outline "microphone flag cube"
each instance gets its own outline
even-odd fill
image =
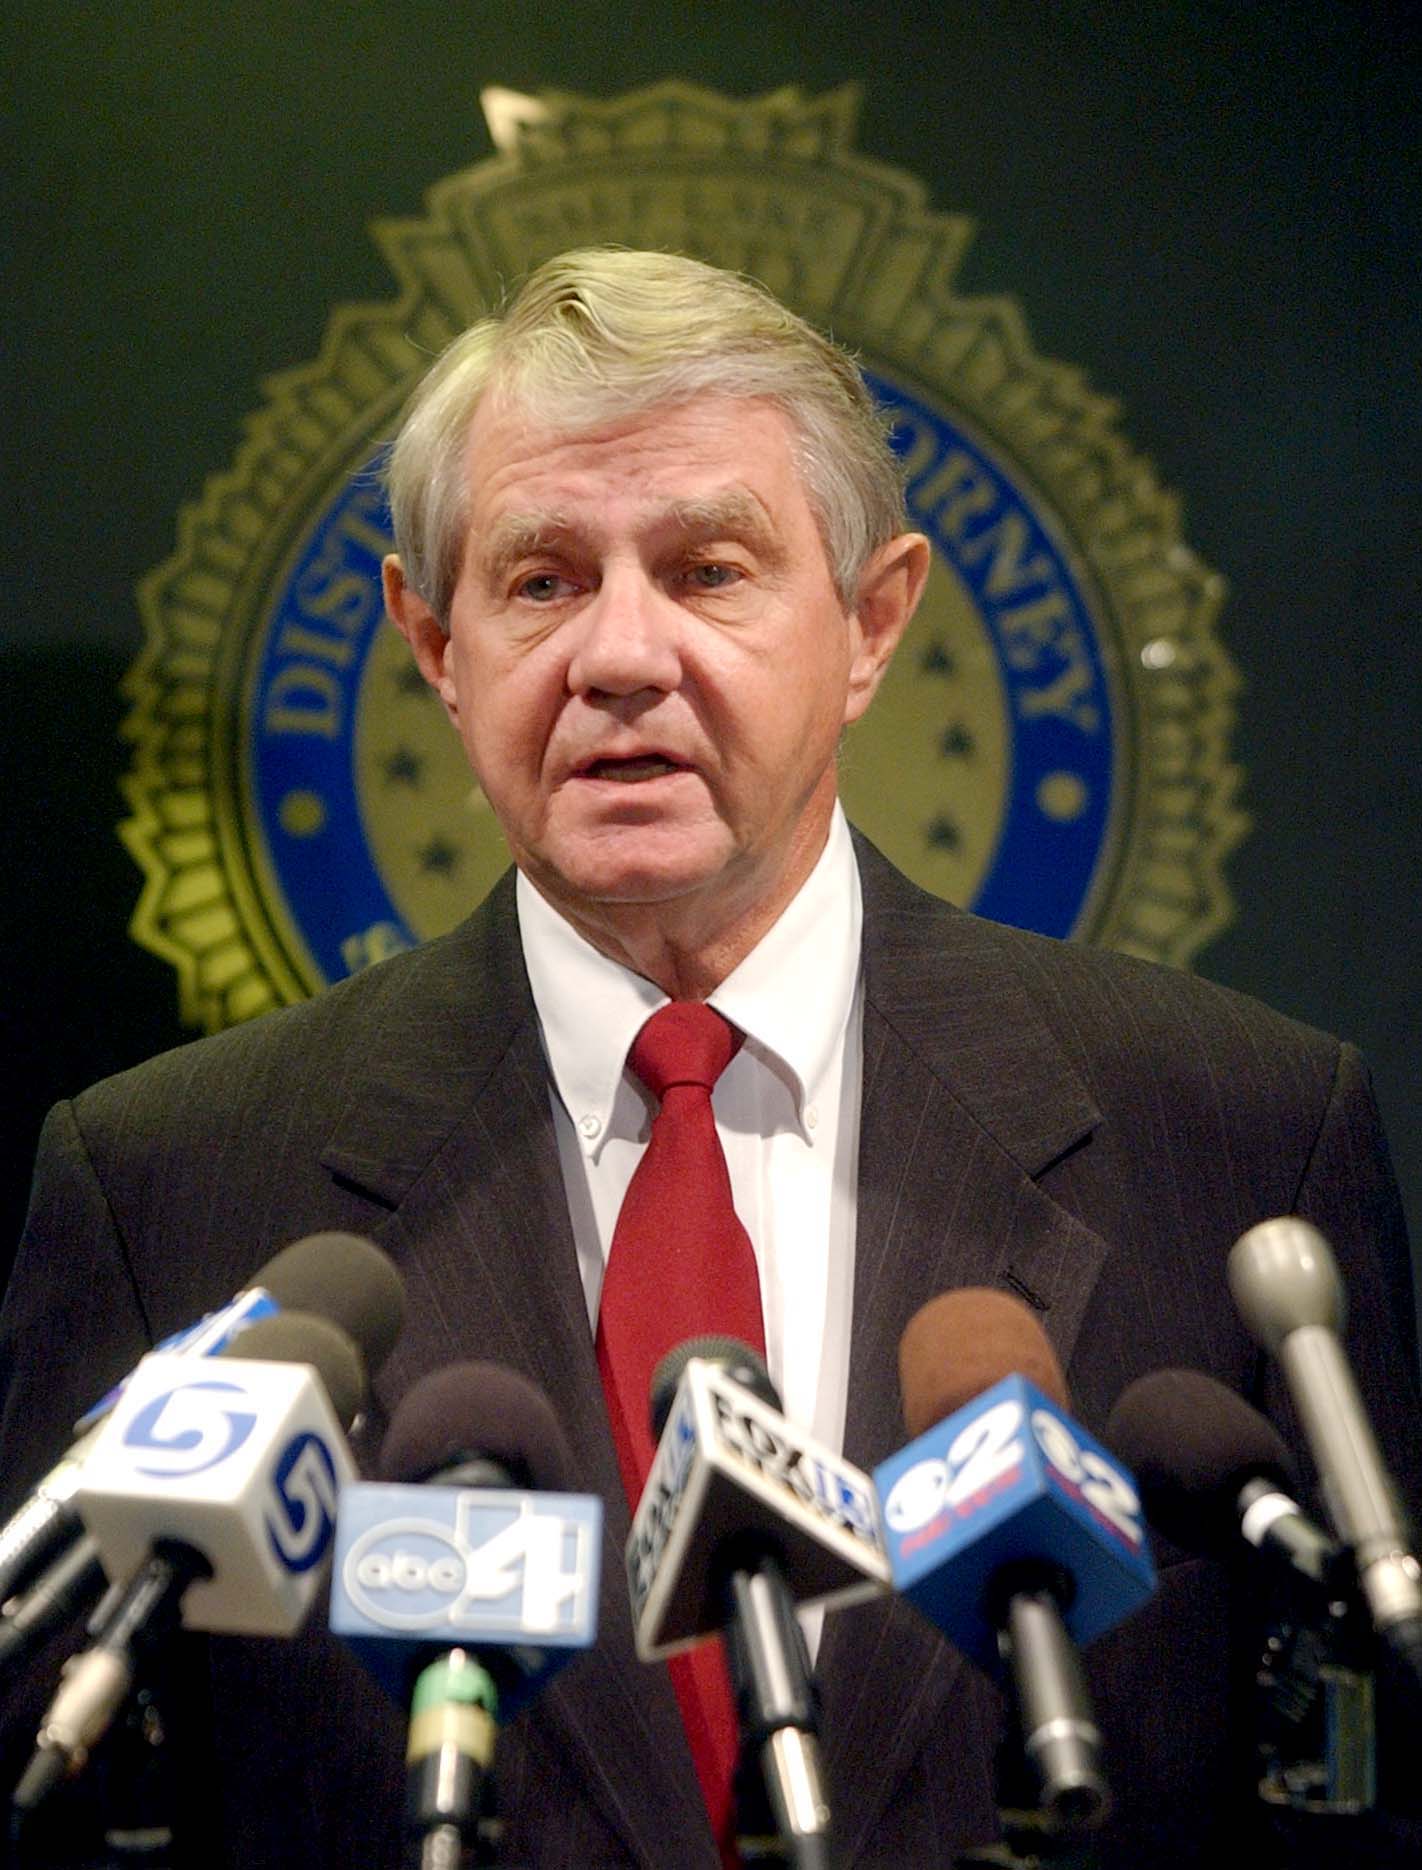
[[[596,1637],[603,1508],[599,1498],[582,1494],[366,1482],[344,1490],[339,1503],[329,1622],[392,1697],[401,1702],[409,1695],[411,1673],[440,1650],[472,1648],[498,1685],[500,1722],[517,1712],[577,1651],[591,1647]]]
[[[993,1617],[993,1581],[1003,1568],[1043,1560],[1075,1584],[1061,1607],[1066,1628],[1079,1647],[1124,1619],[1152,1594],[1155,1582],[1139,1496],[1127,1469],[1029,1381],[1010,1375],[875,1468],[874,1479],[882,1504],[893,1584],[966,1654],[991,1671],[998,1661],[998,1633]]]
[[[646,1662],[674,1654],[722,1628],[721,1571],[739,1550],[774,1549],[796,1602],[841,1605],[879,1595],[889,1584],[889,1570],[877,1500],[869,1476],[793,1425],[714,1361],[692,1357],[681,1377],[628,1538],[626,1561],[638,1655]]]
[[[127,1578],[161,1538],[182,1541],[205,1554],[214,1575],[191,1585],[183,1598],[182,1621],[188,1628],[243,1634],[289,1635],[299,1627],[316,1595],[333,1534],[338,1490],[356,1474],[343,1434],[321,1382],[307,1365],[226,1358],[218,1364],[160,1351],[139,1362],[86,1458],[74,1500],[111,1579]]]

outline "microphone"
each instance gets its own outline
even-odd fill
[[[159,1351],[196,1357],[217,1355],[256,1319],[287,1310],[314,1314],[340,1326],[361,1349],[370,1372],[379,1370],[400,1332],[405,1302],[400,1277],[386,1255],[364,1238],[341,1232],[323,1232],[296,1241],[271,1258],[228,1303],[156,1346]],[[89,1409],[76,1426],[76,1440],[0,1531],[0,1606],[81,1533],[73,1498],[85,1457],[122,1392],[122,1381]]]
[[[785,1419],[765,1367],[749,1348],[730,1338],[691,1339],[664,1358],[652,1377],[652,1424],[659,1443],[628,1537],[626,1559],[637,1650],[642,1661],[658,1661],[723,1630],[719,1573],[722,1540],[774,1541],[795,1603],[844,1605],[881,1594],[890,1578],[877,1500],[869,1476]]]
[[[1139,1378],[1119,1397],[1108,1420],[1105,1439],[1135,1475],[1150,1523],[1182,1550],[1229,1561],[1241,1551],[1240,1540],[1312,1586],[1336,1587],[1343,1549],[1308,1517],[1291,1494],[1295,1482],[1290,1454],[1276,1428],[1232,1389],[1201,1371],[1170,1368]]]
[[[0,1674],[6,1671],[101,1596],[108,1581],[92,1536],[80,1533],[27,1588],[23,1596],[8,1603],[0,1623]]]
[[[1362,1595],[1376,1632],[1416,1678],[1422,1678],[1422,1571],[1410,1550],[1405,1516],[1385,1467],[1340,1339],[1346,1300],[1332,1249],[1317,1228],[1297,1216],[1263,1221],[1244,1234],[1229,1253],[1228,1280],[1238,1312],[1255,1339],[1279,1361],[1317,1469],[1323,1497],[1338,1535],[1352,1551]]]
[[[540,1691],[554,1672],[595,1639],[602,1514],[600,1499],[564,1492],[570,1461],[561,1427],[544,1393],[513,1371],[490,1363],[462,1363],[427,1376],[414,1386],[396,1409],[380,1454],[384,1481],[345,1488],[339,1502],[329,1627],[350,1645],[394,1699],[411,1706],[407,1754],[407,1826],[422,1842],[422,1864],[457,1863],[464,1843],[476,1833],[499,1726]]]
[[[990,1672],[1000,1661],[1010,1668],[1025,1752],[1039,1783],[1044,1818],[1057,1833],[1076,1834],[1099,1827],[1109,1810],[1109,1792],[1099,1758],[1100,1741],[1076,1650],[1135,1610],[1155,1588],[1136,1489],[1114,1458],[1066,1415],[1065,1379],[1041,1328],[1022,1303],[996,1290],[968,1288],[940,1295],[914,1315],[900,1343],[900,1377],[910,1444],[875,1470],[887,1530],[894,1583],[953,1643]]]
[[[796,1603],[858,1601],[882,1591],[889,1576],[875,1498],[868,1476],[787,1422],[765,1367],[749,1348],[729,1338],[700,1338],[682,1345],[665,1357],[653,1374],[651,1408],[657,1448],[625,1550],[638,1654],[647,1662],[673,1654],[708,1636],[724,1633],[743,1739],[758,1751],[765,1786],[781,1837],[802,1870],[828,1862],[829,1815],[818,1751],[818,1700],[795,1610]]]
[[[261,1319],[205,1373],[182,1354],[152,1353],[135,1368],[86,1461],[75,1499],[104,1569],[116,1582],[88,1626],[92,1645],[65,1664],[60,1686],[42,1721],[34,1755],[14,1796],[17,1809],[30,1811],[65,1777],[77,1773],[126,1700],[144,1655],[176,1627],[287,1636],[297,1629],[320,1585],[320,1565],[331,1543],[337,1485],[355,1473],[338,1418],[351,1421],[365,1402],[366,1382],[361,1356],[343,1330],[323,1319],[287,1312]]]
[[[368,1371],[378,1370],[396,1341],[403,1321],[404,1299],[401,1279],[387,1256],[370,1242],[348,1233],[323,1233],[303,1238],[275,1255],[228,1305],[158,1347],[167,1355],[199,1358],[225,1354],[247,1331],[286,1312],[322,1317],[346,1332],[361,1352]],[[75,1496],[86,1458],[124,1387],[121,1383],[84,1419],[92,1423],[0,1535],[0,1622],[0,1670],[14,1663],[100,1594],[106,1581],[93,1538],[83,1532]],[[47,1559],[51,1560],[22,1599],[11,1595],[20,1579],[33,1577]],[[269,1354],[278,1362],[286,1359],[280,1349]]]
[[[1110,1412],[1105,1439],[1129,1464],[1138,1482],[1150,1522],[1182,1550],[1231,1562],[1247,1550],[1260,1552],[1286,1597],[1282,1617],[1275,1616],[1255,1680],[1260,1694],[1260,1794],[1268,1803],[1318,1811],[1357,1813],[1373,1805],[1376,1785],[1372,1677],[1361,1648],[1356,1584],[1349,1552],[1316,1526],[1294,1499],[1291,1457],[1276,1428],[1231,1389],[1201,1371],[1162,1370],[1133,1381]]]
[[[99,1600],[109,1582],[96,1538],[81,1527],[77,1500],[70,1501],[78,1534],[23,1593],[8,1604],[0,1621],[0,1672],[14,1666],[59,1628]],[[343,1426],[349,1426],[364,1405],[366,1387],[364,1365],[354,1345],[339,1328],[322,1319],[295,1311],[265,1313],[214,1355],[281,1362],[314,1361],[313,1344],[324,1344],[326,1386]]]

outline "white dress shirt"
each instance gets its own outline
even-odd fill
[[[810,876],[770,931],[710,997],[710,1003],[747,1036],[713,1091],[713,1108],[728,1167],[736,1210],[752,1242],[759,1272],[769,1369],[789,1417],[837,1451],[842,1448],[850,1346],[862,1054],[861,891],[847,824],[837,806],[825,848]],[[595,950],[519,874],[516,896],[523,950],[550,1070],[554,1123],[590,1324],[595,1329],[603,1272],[620,1206],[649,1134],[654,1103],[625,1065],[639,1028],[667,999],[658,987]]]

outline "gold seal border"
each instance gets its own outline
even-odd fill
[[[182,1018],[213,1030],[314,990],[289,933],[274,926],[261,855],[249,849],[235,776],[237,722],[223,711],[223,685],[274,567],[334,476],[383,431],[428,360],[533,264],[572,243],[670,244],[762,277],[806,315],[937,402],[961,411],[1036,490],[1068,553],[1102,597],[1116,640],[1100,645],[1130,712],[1136,758],[1113,870],[1097,884],[1082,933],[1124,951],[1184,964],[1231,915],[1222,862],[1248,827],[1235,802],[1240,772],[1227,755],[1238,677],[1215,631],[1225,586],[1182,542],[1179,503],[1117,431],[1117,408],[1070,366],[1036,357],[1021,310],[1006,296],[959,297],[954,280],[974,224],[928,208],[921,181],[852,149],[860,95],[854,85],[808,100],[792,86],[743,102],[676,79],[610,100],[489,90],[481,98],[498,154],[433,185],[422,218],[377,220],[372,229],[401,289],[395,301],[337,308],[313,362],[271,377],[234,460],[180,516],[177,550],[138,587],[146,645],[124,681],[133,764],[123,786],[130,811],[119,832],[146,878],[130,927],[134,938],[176,969]]]

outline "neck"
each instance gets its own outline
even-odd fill
[[[563,913],[584,938],[606,956],[653,983],[674,1000],[705,1000],[726,979],[771,927],[780,910],[766,917],[728,925],[709,938],[681,931],[650,909],[643,917],[629,914],[624,912],[605,916]]]

